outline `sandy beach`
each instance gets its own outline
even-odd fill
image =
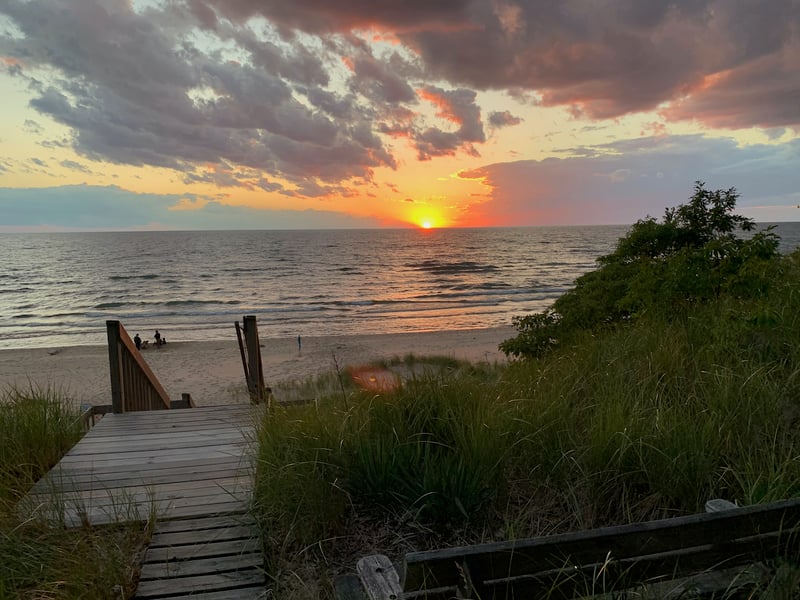
[[[262,358],[266,383],[274,387],[287,383],[305,381],[310,377],[335,370],[335,363],[341,369],[365,365],[376,360],[402,357],[412,352],[416,356],[444,356],[476,362],[502,362],[506,358],[498,349],[498,344],[516,333],[512,327],[469,330],[397,334],[313,337],[302,337],[300,349],[296,337],[279,339],[261,338]],[[186,392],[190,393],[198,406],[248,402],[240,352],[235,337],[229,341],[191,342],[172,341],[161,347],[150,347],[141,353],[172,399],[176,399]],[[55,389],[76,403],[107,404],[111,402],[107,347],[103,345],[49,348],[0,350],[0,389],[33,387]]]

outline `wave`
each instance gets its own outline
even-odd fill
[[[140,275],[112,275],[107,278],[112,281],[137,280],[152,280],[157,279],[161,276],[158,274],[144,274]]]
[[[241,305],[242,301],[236,300],[221,301],[215,300],[172,300],[161,303],[166,306],[178,306],[209,305]]]
[[[437,260],[426,260],[419,263],[413,264],[405,264],[406,267],[414,270],[439,274],[453,274],[474,273],[478,274],[485,273],[496,272],[500,270],[498,266],[489,264],[483,264],[472,261],[464,261],[447,263]]]
[[[130,303],[124,302],[108,302],[104,303],[100,303],[92,307],[96,309],[119,308],[127,305]]]

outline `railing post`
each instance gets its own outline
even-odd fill
[[[122,394],[122,381],[121,364],[120,341],[120,322],[115,320],[106,320],[107,330],[109,358],[112,402],[112,407],[113,413],[124,413],[124,404]]]
[[[259,403],[265,399],[265,387],[256,319],[256,315],[243,316],[243,328],[247,352],[248,370],[248,389],[252,403]]]

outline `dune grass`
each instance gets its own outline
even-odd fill
[[[0,490],[0,599],[99,599],[117,600],[131,596],[135,588],[137,554],[149,532],[148,525],[134,524],[98,528],[86,527],[66,530],[19,513],[18,502],[35,482],[48,471],[83,434],[78,412],[58,389],[24,389],[10,388],[0,394]]]
[[[784,262],[782,277],[767,296],[746,300],[728,297],[665,314],[645,314],[630,322],[578,334],[544,356],[503,366],[437,369],[405,379],[395,391],[337,393],[304,407],[277,407],[260,427],[256,498],[277,597],[330,597],[330,584],[338,572],[351,571],[358,556],[378,552],[397,558],[412,550],[547,534],[698,512],[711,496],[748,504],[800,495],[800,299],[795,282],[800,280],[798,256]]]

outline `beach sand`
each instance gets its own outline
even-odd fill
[[[260,337],[265,383],[275,389],[282,384],[305,381],[311,377],[335,370],[366,365],[373,361],[405,356],[410,353],[418,357],[443,356],[474,362],[504,362],[506,357],[498,350],[498,344],[516,333],[512,327],[471,330],[374,335],[303,337],[300,350],[296,337],[275,339]],[[241,357],[236,339],[233,335],[231,341],[172,342],[160,347],[150,347],[142,351],[143,356],[171,398],[179,399],[182,393],[190,393],[196,405],[205,406],[248,402]],[[0,391],[10,388],[51,388],[77,404],[86,403],[98,405],[111,403],[107,346],[73,346],[56,348],[0,350]]]

